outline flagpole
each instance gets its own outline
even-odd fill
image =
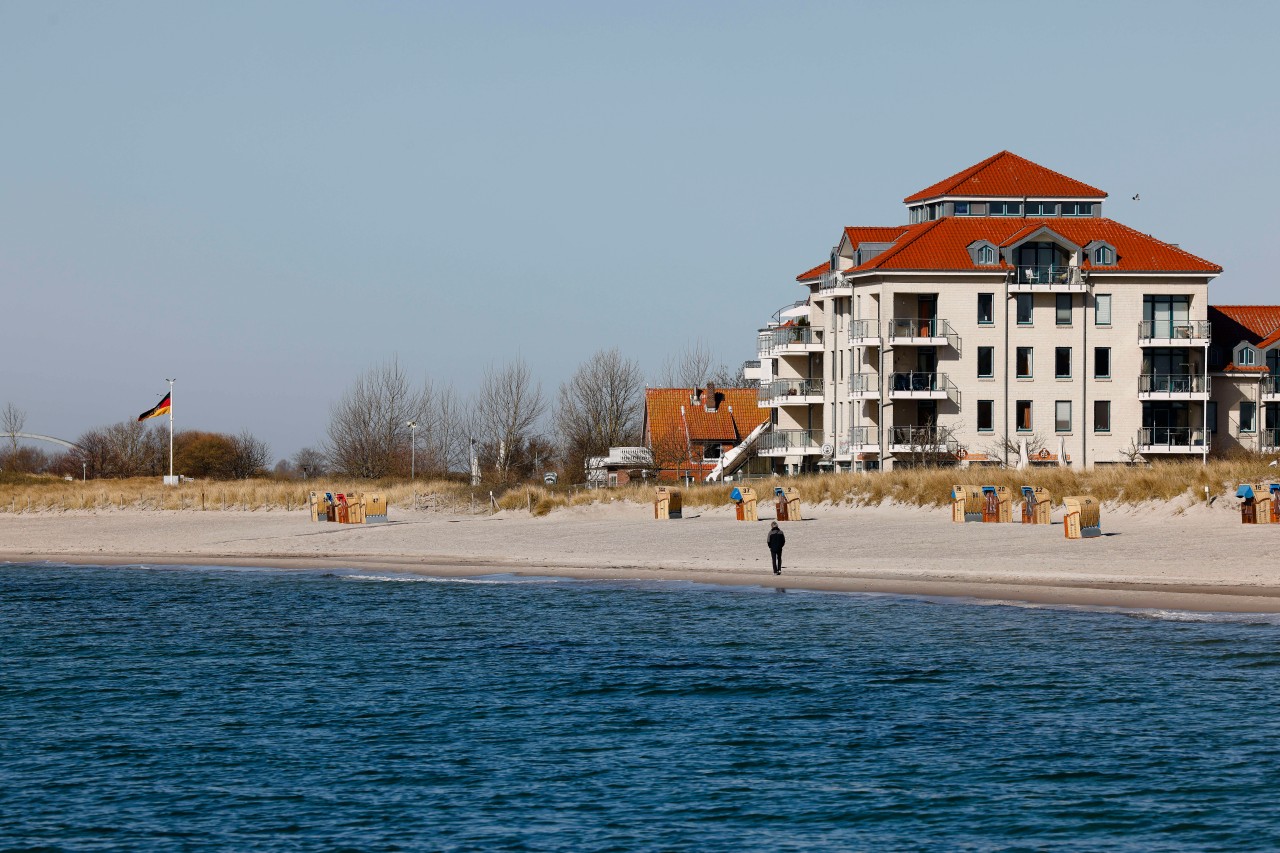
[[[173,387],[176,380],[175,378],[166,379],[170,387],[169,398],[169,482],[173,483],[173,457],[174,435],[174,417],[172,403],[172,399]]]

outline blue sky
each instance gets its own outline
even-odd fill
[[[396,354],[411,373],[472,392],[486,363],[522,356],[551,393],[591,352],[616,345],[655,376],[667,352],[699,338],[730,365],[753,356],[754,328],[802,293],[793,276],[823,259],[844,225],[905,223],[902,197],[1004,148],[1111,192],[1105,214],[1225,266],[1211,290],[1214,303],[1274,302],[1280,299],[1276,151],[1280,131],[1271,43],[1280,21],[1275,4],[1025,3],[114,3],[0,2],[0,276],[5,347],[0,396],[28,411],[28,429],[72,439],[86,429],[131,417],[154,403],[175,375],[178,427],[255,432],[281,457],[322,439],[329,407],[357,373]]]

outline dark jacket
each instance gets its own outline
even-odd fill
[[[785,543],[785,536],[783,532],[780,528],[771,528],[767,538],[767,542],[768,546],[771,551],[781,551]]]

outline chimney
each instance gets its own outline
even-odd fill
[[[705,411],[710,412],[716,412],[718,401],[716,391],[716,387],[714,383],[708,382],[705,390],[703,399]]]

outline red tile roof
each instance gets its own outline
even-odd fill
[[[1256,344],[1280,330],[1280,305],[1210,305],[1210,321],[1214,324],[1215,338],[1218,324],[1233,325],[1240,328],[1232,330],[1234,339],[1232,346],[1240,340],[1247,339],[1252,343]]]
[[[906,230],[907,226],[852,226],[844,228],[844,232],[852,246],[856,247],[864,242],[879,243],[896,241]]]
[[[1014,198],[1074,198],[1101,199],[1107,197],[1107,193],[1006,151],[1001,152],[903,199],[908,204],[944,196]]]
[[[1072,243],[1082,247],[1094,241],[1105,241],[1116,249],[1117,262],[1114,266],[1098,267],[1097,271],[1136,272],[1191,272],[1216,274],[1222,271],[1218,265],[1109,219],[1093,217],[1004,218],[1000,217],[950,217],[905,227],[903,236],[891,248],[855,269],[859,271],[894,270],[968,271],[976,268],[967,248],[978,240],[986,240],[998,246],[1006,246],[1044,226]],[[1083,269],[1093,269],[1087,257],[1082,264]]]
[[[759,425],[769,419],[769,409],[759,408],[757,388],[716,388],[720,400],[714,411],[709,411],[701,404],[692,402],[693,388],[648,388],[645,393],[645,424],[646,440],[651,444],[683,443],[686,437],[693,442],[714,441],[737,444]]]
[[[821,275],[830,271],[830,262],[827,261],[797,276],[796,280],[801,282],[818,279]]]

